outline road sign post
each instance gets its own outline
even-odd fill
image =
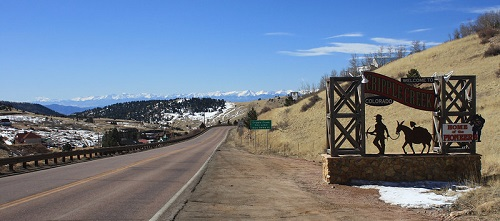
[[[272,127],[272,121],[270,120],[251,120],[250,123],[250,129],[252,130],[256,130],[263,129],[267,130],[266,137],[266,150],[268,147],[268,135],[269,131]]]
[[[265,129],[270,130],[272,126],[272,121],[270,120],[251,120],[250,123],[250,129],[254,130],[259,129]]]

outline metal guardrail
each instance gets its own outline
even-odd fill
[[[34,167],[40,167],[39,162],[43,161],[45,165],[49,165],[49,162],[52,161],[52,165],[56,165],[60,162],[64,163],[68,160],[70,161],[74,161],[74,159],[81,160],[83,156],[83,158],[91,159],[94,157],[100,157],[118,154],[124,154],[132,152],[140,151],[162,147],[171,144],[176,143],[190,139],[208,131],[211,127],[197,133],[162,142],[146,144],[132,145],[90,149],[61,152],[41,154],[26,156],[4,158],[0,158],[0,167],[8,165],[10,171],[15,171],[15,165],[21,164],[25,170],[28,166],[28,162],[34,162]]]

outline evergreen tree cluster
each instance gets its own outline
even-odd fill
[[[133,143],[138,140],[139,136],[139,130],[135,128],[124,129],[124,130],[119,131],[119,130],[115,128],[106,132],[105,133],[102,138],[102,147],[109,147],[116,146],[125,145]]]
[[[165,114],[169,113],[184,114],[220,111],[225,108],[225,102],[223,99],[201,98],[188,98],[183,99],[159,100],[136,101],[121,103],[111,105],[99,108],[96,108],[73,114],[77,117],[86,118],[90,117],[97,118],[102,118],[123,119],[147,122],[157,122],[165,120],[172,120],[170,119],[165,119]]]
[[[120,138],[120,136],[118,130],[115,128],[111,130],[104,133],[102,140],[102,147],[106,147],[119,146]]]

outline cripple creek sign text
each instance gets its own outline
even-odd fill
[[[364,72],[364,75],[368,81],[368,83],[364,84],[365,88],[365,93],[369,93],[383,96],[394,100],[405,105],[421,110],[432,111],[434,110],[435,95],[433,90],[426,90],[418,88],[408,85],[386,76],[372,72]]]

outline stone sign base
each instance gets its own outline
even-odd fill
[[[457,154],[441,155],[435,154],[413,155],[386,155],[382,156],[372,155],[361,156],[357,155],[346,155],[338,157],[332,157],[327,154],[322,154],[323,168],[323,178],[326,183],[347,184],[352,180],[385,181],[399,182],[402,181],[455,181],[459,182],[464,181],[479,181],[481,177],[481,155],[475,154]]]

